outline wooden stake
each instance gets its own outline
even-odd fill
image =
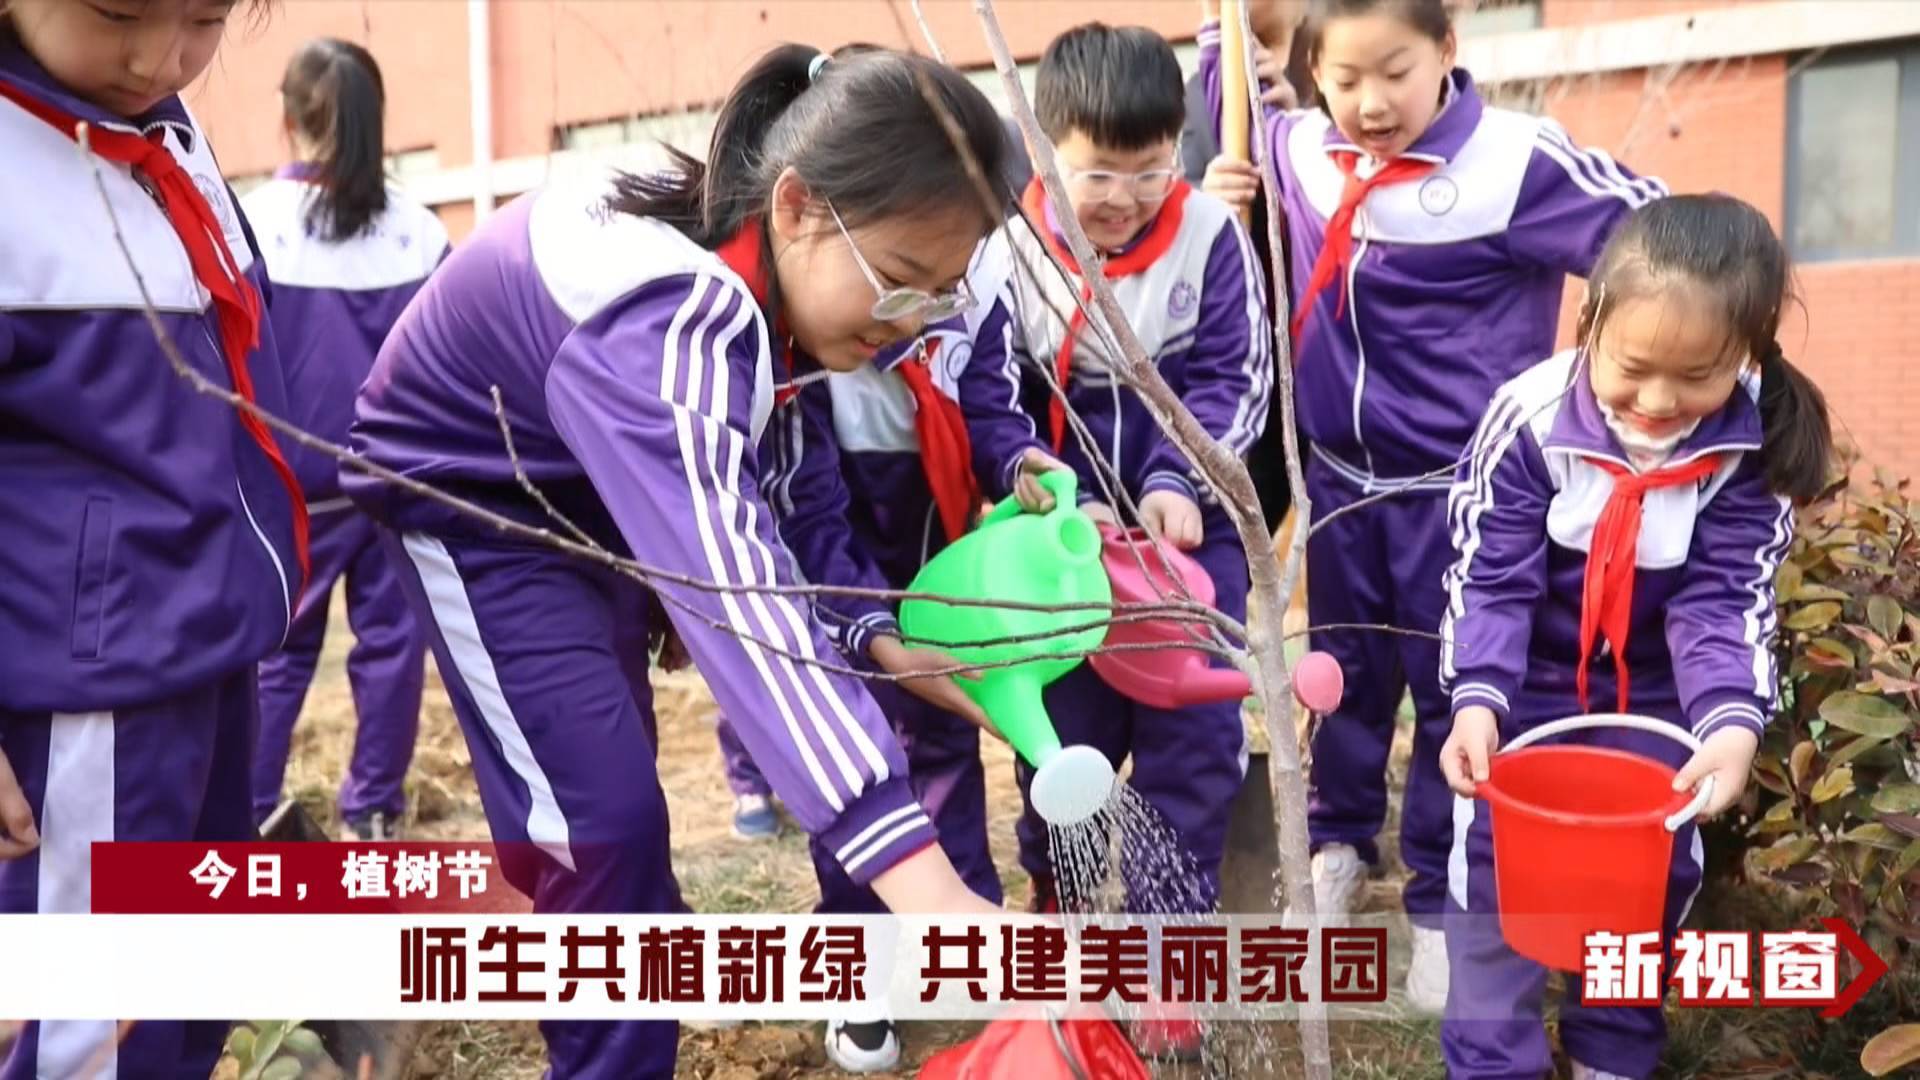
[[[1221,131],[1220,149],[1223,155],[1242,161],[1250,160],[1249,73],[1246,60],[1248,52],[1243,34],[1242,0],[1222,0],[1220,13],[1222,89],[1220,125]],[[1243,225],[1250,225],[1250,207],[1239,212]]]

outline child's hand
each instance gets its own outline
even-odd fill
[[[1673,781],[1674,791],[1693,791],[1704,777],[1711,775],[1714,781],[1713,792],[1696,820],[1704,822],[1723,812],[1741,798],[1746,787],[1759,742],[1757,733],[1742,725],[1729,725],[1713,733],[1683,767]]]
[[[1024,512],[1043,513],[1053,510],[1055,502],[1054,495],[1039,482],[1040,476],[1048,472],[1065,470],[1067,466],[1038,448],[1029,448],[1021,459],[1014,488],[1014,497]]]
[[[1142,523],[1180,550],[1191,550],[1199,545],[1203,537],[1202,515],[1198,506],[1184,495],[1171,490],[1161,489],[1150,492],[1139,503]]]
[[[1298,96],[1286,75],[1286,58],[1263,46],[1256,46],[1254,53],[1255,72],[1262,85],[1261,98],[1263,103],[1276,106],[1284,110],[1296,108],[1298,104]]]
[[[1095,501],[1090,501],[1079,504],[1078,509],[1096,523],[1118,527],[1118,518],[1111,506],[1103,502]]]
[[[899,683],[902,688],[929,703],[961,717],[994,737],[1004,739],[978,704],[962,690],[950,675],[927,676],[921,673],[953,668],[961,665],[958,660],[942,650],[930,648],[909,648],[898,638],[891,635],[877,635],[872,638],[868,649],[871,659],[889,674],[901,677]]]
[[[0,862],[25,856],[37,847],[40,839],[34,824],[32,809],[12,770],[4,751],[0,751]]]
[[[1449,787],[1457,794],[1468,797],[1475,796],[1477,783],[1488,778],[1490,760],[1499,747],[1500,738],[1497,716],[1486,706],[1467,706],[1456,714],[1453,727],[1440,752],[1440,765]]]
[[[1202,190],[1226,202],[1237,211],[1249,210],[1260,189],[1259,174],[1255,164],[1220,154],[1209,162],[1202,183]]]

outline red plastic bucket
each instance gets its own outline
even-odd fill
[[[1710,778],[1693,794],[1671,790],[1675,771],[1661,762],[1620,750],[1583,746],[1528,746],[1539,738],[1588,727],[1623,726],[1653,731],[1699,747],[1690,734],[1673,724],[1646,718],[1609,714],[1559,721],[1531,731],[1494,757],[1477,795],[1490,803],[1497,899],[1503,937],[1518,954],[1562,971],[1581,971],[1586,935],[1600,930],[1625,935],[1661,930],[1675,830],[1695,815],[1711,793]]]

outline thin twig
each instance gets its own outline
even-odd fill
[[[911,0],[911,8],[930,52],[936,60],[943,64],[947,63],[947,59],[934,34],[927,19],[920,0]]]
[[[1395,481],[1390,485],[1325,513],[1308,525],[1305,531],[1309,537],[1339,518],[1367,506],[1401,496],[1433,480],[1455,476],[1461,468],[1475,461],[1479,454],[1491,451],[1477,447],[1470,441],[1466,450],[1452,462],[1420,474]],[[1526,414],[1520,422],[1528,422],[1560,404],[1560,398],[1556,396],[1545,401]],[[1288,384],[1288,395],[1291,396],[1291,376],[1284,376]]]
[[[1328,623],[1311,625],[1282,635],[1286,640],[1304,637],[1312,634],[1339,631],[1358,631],[1375,632],[1434,641],[1443,644],[1449,644],[1448,636],[1438,632],[1418,630],[1389,624],[1373,623]],[[1465,643],[1455,643],[1455,647],[1461,649],[1469,648]]]
[[[563,527],[578,541],[596,551],[605,552],[605,548],[553,505],[529,476],[517,452],[500,387],[495,384],[489,387],[495,415],[509,461],[519,485],[542,509],[548,516]]]

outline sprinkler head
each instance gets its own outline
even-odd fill
[[[1337,708],[1343,696],[1344,686],[1343,670],[1330,654],[1316,651],[1305,654],[1296,665],[1293,672],[1293,692],[1298,702],[1309,711],[1322,714],[1330,713]]]
[[[1104,755],[1089,745],[1065,746],[1036,770],[1030,789],[1030,799],[1036,812],[1052,826],[1069,826],[1090,818],[1110,800],[1116,780],[1114,769]]]

